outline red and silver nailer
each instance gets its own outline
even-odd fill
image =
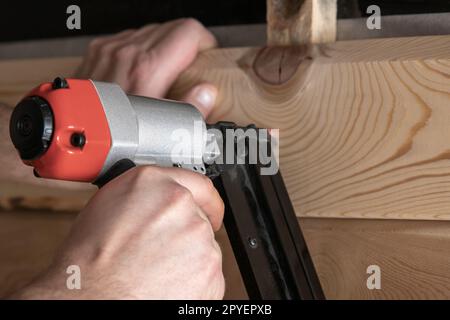
[[[271,137],[253,126],[241,128],[230,122],[221,122],[211,125],[206,124],[201,115],[193,106],[185,103],[128,95],[116,84],[85,80],[56,78],[52,83],[44,83],[30,91],[18,104],[12,114],[10,124],[10,136],[24,163],[34,167],[35,176],[52,179],[92,182],[100,187],[127,170],[137,165],[175,166],[209,175],[225,202],[225,216],[224,221],[249,297],[253,299],[323,299],[324,295],[280,173],[273,169],[274,157],[270,155]]]

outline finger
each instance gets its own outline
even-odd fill
[[[105,72],[102,80],[114,82],[118,84],[126,91],[128,91],[131,85],[130,80],[130,72],[134,64],[139,64],[142,54],[147,50],[147,46],[145,40],[152,37],[150,36],[159,28],[160,24],[150,24],[134,32],[128,36],[120,39],[110,46],[109,58],[103,59],[104,62],[109,64],[107,71]]]
[[[149,24],[139,29],[132,34],[130,34],[125,40],[124,38],[123,46],[126,46],[132,44],[136,46],[139,46],[144,51],[148,50],[148,46],[147,42],[151,39],[155,37],[153,34],[158,32],[156,31],[165,25],[157,24]]]
[[[161,59],[160,64],[162,69],[171,70],[171,83],[177,78],[179,74],[189,66],[197,56],[198,52],[215,47],[217,43],[213,35],[202,25],[197,21],[193,19],[186,19],[176,25],[173,29],[156,43],[153,49],[156,51],[157,55]]]
[[[215,231],[219,230],[222,224],[224,212],[224,204],[218,192],[215,188],[210,179],[203,175],[185,169],[173,168],[160,168],[164,174],[171,178],[176,182],[186,188],[191,192],[196,203],[206,215],[212,226]]]
[[[151,34],[156,30],[160,28],[162,24],[158,23],[154,23],[156,24],[149,24],[144,26],[137,30],[134,34],[130,36],[129,40],[131,41],[135,41],[141,44],[142,44],[143,41],[142,40],[149,36]]]
[[[181,100],[191,104],[195,106],[202,114],[205,120],[214,108],[218,92],[216,87],[211,84],[204,83],[194,86]]]
[[[155,97],[163,97],[180,74],[183,71],[194,61],[199,51],[216,46],[216,41],[213,35],[198,22],[192,19],[186,19],[181,22],[174,25],[170,32],[161,37],[148,51],[149,55],[149,60],[153,60],[153,63],[150,62],[146,64],[151,66],[151,70],[141,71],[148,74],[146,81],[140,81],[136,87],[138,94],[146,95],[147,92],[151,92]],[[140,66],[140,68],[145,68],[146,63]]]
[[[123,62],[128,60],[119,58],[116,54],[117,50],[125,45],[128,37],[132,35],[135,31],[133,32],[124,32],[119,36],[110,38],[110,39],[103,42],[98,48],[96,52],[96,55],[93,60],[97,62],[91,71],[92,79],[97,80],[109,81],[118,82],[111,78],[111,74],[118,69],[124,70],[123,66]]]
[[[144,57],[146,51],[159,37],[164,36],[166,32],[170,32],[170,28],[174,26],[177,21],[172,21],[162,25],[158,24],[154,24],[148,25],[138,30],[122,41],[119,45],[114,48],[112,54],[114,61],[113,67],[109,69],[105,77],[105,80],[117,82],[126,92],[132,86],[130,79],[130,72],[133,68],[133,65],[137,65],[140,68],[146,68],[146,71],[149,75],[152,71],[152,67],[145,67],[150,63],[148,57]],[[154,89],[151,90],[142,95],[162,98],[164,96],[154,95],[153,93]],[[139,92],[130,92],[133,93],[141,93]]]
[[[134,34],[130,37],[129,41],[139,43],[144,50],[148,50],[169,34],[176,28],[180,26],[186,26],[186,20],[190,19],[178,19],[159,24],[152,24],[144,27],[140,29]]]
[[[107,56],[100,57],[101,51],[104,53],[110,48],[103,47],[109,44],[115,44],[120,45],[121,41],[132,35],[136,31],[133,29],[128,29],[130,30],[125,30],[116,34],[108,36],[100,37],[93,39],[89,45],[89,48],[84,58],[81,66],[77,72],[77,76],[83,78],[88,76],[92,77],[94,65],[96,69],[103,69],[105,63],[106,65],[109,60]],[[100,63],[96,64],[95,63],[100,60]]]
[[[103,51],[107,53],[102,57],[97,57],[99,67],[93,75],[96,77],[102,76],[101,80],[114,82],[119,84],[126,92],[131,85],[129,79],[133,64],[138,64],[143,53],[147,50],[147,46],[144,40],[150,37],[156,30],[160,28],[160,24],[151,24],[143,27],[134,32],[124,36],[110,39],[103,44]]]
[[[161,24],[156,28],[151,29],[145,32],[142,32],[135,40],[141,43],[144,50],[148,50],[168,34],[176,27],[182,23],[184,19],[178,19]]]
[[[109,43],[113,44],[110,47],[102,51],[113,50],[119,50],[123,47],[132,44],[141,46],[144,52],[147,48],[144,44],[143,46],[141,37],[146,37],[159,27],[160,24],[149,24],[137,30],[133,29],[125,30],[116,34],[97,38],[91,41],[89,49],[83,62],[81,67],[78,69],[77,74],[80,77],[85,78],[85,75],[92,75],[93,62],[100,60],[99,53],[100,48],[101,48]],[[109,62],[108,56],[104,55],[102,60],[105,64]],[[113,74],[109,77],[115,77],[119,71]],[[101,70],[102,68],[101,61],[99,64]],[[125,68],[119,68],[123,70]]]

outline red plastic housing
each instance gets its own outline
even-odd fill
[[[53,112],[54,118],[54,125],[53,136],[48,150],[38,159],[30,161],[23,161],[28,165],[33,166],[38,174],[44,178],[90,182],[95,181],[102,169],[112,144],[110,130],[103,106],[93,83],[89,80],[67,79],[68,88],[52,89],[52,83],[45,83],[32,90],[27,96],[40,96],[48,102]],[[71,146],[71,137],[73,133],[83,133],[87,139],[83,148]]]

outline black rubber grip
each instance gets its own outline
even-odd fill
[[[134,168],[136,165],[132,160],[128,159],[122,159],[118,161],[108,170],[108,171],[95,181],[94,180],[93,184],[100,188],[115,178],[119,176],[124,173],[130,169]]]

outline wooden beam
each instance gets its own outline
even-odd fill
[[[225,119],[244,125],[250,123],[260,126],[280,129],[280,159],[282,173],[298,216],[309,217],[450,220],[450,175],[448,131],[450,111],[446,106],[450,103],[450,36],[402,38],[343,42],[314,46],[304,46],[300,54],[286,48],[279,56],[291,56],[291,62],[278,73],[291,75],[275,84],[260,76],[271,64],[257,64],[259,57],[268,49],[231,49],[206,53],[183,76],[172,93],[179,98],[192,84],[202,81],[212,82],[220,88],[219,107],[212,115],[210,121]]]
[[[267,0],[267,31],[268,45],[273,46],[298,45],[302,44],[334,42],[336,38],[337,0]]]
[[[450,222],[428,221],[387,221],[327,219],[302,219],[302,227],[324,290],[328,299],[450,299],[450,274],[447,269],[450,264],[450,257],[447,252],[450,245]],[[26,212],[0,212],[0,284],[0,297],[16,290],[27,283],[35,276],[47,268],[55,252],[68,233],[76,215],[72,213]],[[244,299],[246,295],[225,231],[222,229],[216,236],[224,254],[224,268],[226,283],[226,299]],[[381,269],[381,290],[369,290],[365,284],[369,275],[366,272],[368,265],[378,265]]]
[[[450,245],[450,222],[433,221],[352,220],[334,219],[302,219],[301,226],[327,299],[450,299],[450,275],[449,271],[450,259],[448,252]],[[381,289],[367,289],[367,279],[371,276],[367,272],[367,268],[372,265],[380,266]]]
[[[223,118],[243,125],[254,123],[262,127],[280,128],[281,132],[280,160],[282,172],[298,217],[450,220],[450,145],[447,138],[450,119],[450,110],[446,107],[450,101],[450,36],[432,37],[402,38],[353,41],[279,49],[240,48],[212,50],[203,54],[183,75],[172,90],[172,97],[178,98],[193,85],[202,81],[210,81],[220,89],[217,108],[209,120],[213,122]],[[0,62],[0,101],[12,105],[30,88],[40,82],[50,80],[57,75],[70,75],[80,62],[80,58],[67,58]],[[274,65],[257,61],[275,61]]]

